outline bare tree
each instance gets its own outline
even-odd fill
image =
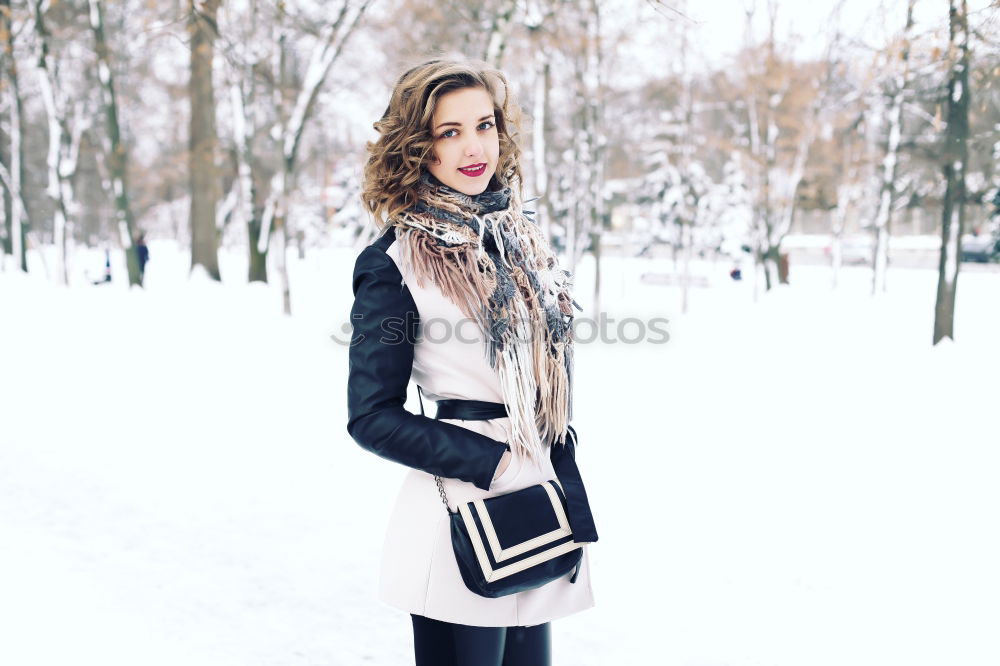
[[[577,265],[590,244],[599,238],[602,198],[603,172],[601,165],[605,148],[600,110],[601,82],[601,52],[600,4],[592,0],[573,8],[575,25],[567,26],[567,33],[574,29],[578,48],[569,50],[570,65],[573,73],[571,122],[572,134],[568,148],[570,156],[569,198],[564,239],[568,270],[575,274]]]
[[[211,278],[217,281],[221,279],[218,261],[218,241],[216,223],[216,210],[220,188],[215,159],[217,140],[215,113],[215,99],[212,70],[215,40],[218,34],[217,15],[221,0],[191,0],[189,23],[191,76],[189,86],[191,108],[189,154],[191,210],[191,269],[201,265]]]
[[[257,119],[264,116],[266,110],[260,107],[270,99],[258,89],[258,71],[264,58],[264,50],[257,42],[257,32],[260,22],[258,0],[250,0],[248,22],[245,33],[232,36],[229,47],[229,79],[228,83],[232,113],[234,148],[237,167],[237,181],[232,192],[238,194],[240,217],[245,221],[248,239],[248,282],[267,282],[267,240],[261,238],[263,211],[260,184],[265,178],[260,160],[254,149],[254,140],[258,131]]]
[[[810,75],[806,81],[796,79],[796,67],[777,56],[775,26],[777,18],[777,2],[768,0],[769,33],[760,60],[760,69],[747,62],[746,102],[749,137],[749,151],[755,170],[755,200],[752,229],[755,260],[763,267],[766,289],[771,289],[776,280],[784,282],[787,278],[782,269],[780,246],[793,221],[798,188],[803,178],[810,148],[816,136],[821,106],[820,82]],[[752,28],[755,7],[752,3],[745,7],[747,45],[753,45]],[[746,56],[753,58],[752,49]]]
[[[681,314],[687,314],[690,292],[690,263],[694,237],[693,233],[700,201],[705,191],[700,178],[692,178],[698,171],[692,168],[692,161],[694,150],[694,86],[690,60],[691,47],[689,34],[690,26],[684,22],[681,34],[681,59],[680,74],[681,78],[680,125],[680,161],[684,195],[682,204],[689,212],[678,216],[682,257],[681,286]],[[686,11],[686,6],[682,6],[678,11]]]
[[[105,35],[103,6],[101,0],[89,0],[89,17],[95,40],[95,47],[106,121],[107,134],[104,141],[104,149],[109,167],[112,193],[115,206],[115,217],[118,227],[118,234],[126,253],[126,261],[129,284],[142,286],[142,275],[134,241],[137,237],[137,229],[129,202],[127,182],[127,150],[122,141],[119,123],[119,111],[111,65],[109,49]]]
[[[846,74],[848,61],[842,48],[844,34],[839,24],[844,2],[840,0],[833,9],[828,20],[832,31],[826,60],[827,76],[823,94],[830,100],[821,104],[821,121],[831,134],[837,136],[832,146],[833,158],[839,162],[835,188],[835,207],[830,219],[831,243],[831,286],[837,288],[843,261],[842,239],[849,214],[855,210],[862,193],[859,172],[859,129],[865,126],[864,97],[853,90]]]
[[[297,167],[298,152],[307,123],[312,118],[318,94],[334,65],[372,0],[364,0],[352,11],[350,0],[344,0],[334,20],[322,26],[316,47],[312,53],[301,86],[293,100],[289,100],[286,92],[289,88],[285,74],[283,45],[286,33],[280,28],[277,100],[279,109],[285,110],[292,101],[290,113],[280,112],[277,133],[280,137],[281,166],[272,180],[270,194],[265,205],[260,239],[262,244],[269,238],[272,228],[279,245],[277,249],[277,265],[283,293],[284,313],[291,314],[291,308],[286,251],[289,234],[287,226],[288,195],[293,188]],[[267,251],[266,244],[260,251]]]
[[[9,112],[9,151],[0,167],[6,194],[4,205],[6,234],[4,251],[13,256],[19,269],[27,273],[26,231],[30,226],[28,211],[23,199],[22,186],[24,180],[23,120],[23,106],[18,77],[18,70],[14,47],[14,25],[10,0],[0,0],[0,31],[2,35],[3,65],[3,75],[6,79],[7,105]]]
[[[547,238],[551,235],[550,222],[552,215],[552,206],[550,198],[546,196],[548,189],[547,167],[548,155],[548,139],[551,132],[551,123],[549,119],[549,91],[551,84],[551,65],[547,56],[546,40],[542,37],[543,21],[529,26],[530,39],[533,46],[535,66],[534,71],[532,125],[532,174],[534,191],[541,205],[535,204],[535,217]]]
[[[512,21],[517,5],[517,0],[501,0],[500,4],[495,11],[491,25],[483,59],[495,67],[500,67],[512,26]]]
[[[888,248],[893,211],[897,192],[896,186],[901,139],[903,128],[903,109],[910,77],[910,69],[909,64],[911,35],[914,23],[913,14],[915,0],[908,0],[905,28],[900,39],[900,63],[895,65],[896,73],[892,80],[888,110],[888,129],[881,171],[881,184],[878,208],[875,218],[874,231],[875,237],[873,263],[872,293],[885,292],[888,263]],[[894,58],[894,50],[890,50],[887,55],[891,62]]]
[[[944,178],[946,187],[942,215],[942,242],[940,255],[933,341],[934,345],[946,337],[954,339],[954,312],[960,261],[960,246],[965,224],[966,167],[968,154],[970,92],[969,85],[969,38],[966,0],[949,0],[949,57],[950,69],[948,81],[947,120],[946,133],[942,156]]]
[[[859,114],[840,136],[841,171],[839,181],[836,187],[836,205],[831,222],[832,241],[831,246],[832,287],[837,287],[843,261],[842,238],[849,212],[854,209],[862,194],[862,188],[859,182],[859,168],[855,133],[862,121],[863,115]]]
[[[77,209],[72,183],[77,169],[81,137],[89,124],[85,100],[79,98],[72,106],[72,117],[69,110],[70,102],[60,79],[58,63],[52,50],[53,38],[47,27],[46,14],[50,7],[50,0],[32,0],[31,5],[37,42],[40,89],[48,120],[48,132],[49,140],[47,161],[48,183],[46,192],[54,206],[53,233],[57,254],[56,277],[58,283],[68,284],[67,259],[67,235],[72,213]]]
[[[533,205],[535,218],[546,237],[551,238],[552,231],[551,224],[555,211],[548,173],[553,156],[550,151],[553,131],[553,123],[550,105],[552,82],[552,56],[555,45],[553,20],[556,8],[554,0],[529,0],[524,22],[530,46],[533,81],[532,88],[531,139],[531,182],[538,202]]]
[[[599,0],[589,0],[586,22],[587,48],[586,52],[589,93],[586,98],[587,137],[590,158],[588,164],[589,221],[587,237],[595,259],[595,275],[593,289],[595,311],[599,311],[601,278],[600,249],[605,213],[604,194],[606,151],[607,143],[603,113],[604,104],[603,93],[604,86],[603,73],[603,43],[601,25],[601,10]]]

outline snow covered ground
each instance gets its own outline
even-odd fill
[[[996,344],[1000,337],[1000,273],[967,273],[960,276],[955,344],[931,345],[935,272],[892,269],[887,296],[871,299],[866,269],[844,269],[838,290],[830,290],[828,268],[792,266],[792,284],[753,300],[752,281],[731,282],[725,264],[697,264],[708,286],[692,289],[689,314],[679,315],[679,289],[641,280],[642,274],[671,271],[664,260],[606,260],[602,306],[610,317],[667,317],[668,344],[578,343],[574,425],[601,540],[590,549],[597,607],[554,624],[556,665],[785,666],[990,665],[1000,664],[1000,560]],[[102,254],[76,254],[71,288],[57,288],[39,275],[0,274],[0,664],[10,666],[410,664],[409,618],[375,600],[381,538],[403,469],[359,449],[345,431],[346,348],[328,338],[349,320],[351,250],[319,250],[291,263],[294,317],[283,317],[276,288],[245,284],[245,259],[223,253],[223,286],[187,274],[187,257],[168,243],[153,243],[146,290],[128,291],[121,281],[91,287],[82,276],[100,272]],[[584,263],[577,278],[577,299],[592,317],[591,263]],[[624,336],[641,337],[633,321]]]

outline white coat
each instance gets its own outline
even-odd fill
[[[386,604],[407,612],[439,620],[475,626],[533,626],[591,608],[594,603],[586,545],[577,581],[572,584],[567,576],[536,589],[497,598],[482,597],[469,590],[463,582],[452,550],[449,517],[441,500],[432,474],[412,468],[402,483],[386,533],[381,564],[379,598]],[[422,388],[429,416],[433,416],[433,407],[426,401],[453,398],[503,403],[499,377],[486,358],[483,337],[478,328],[429,280],[422,288],[401,256],[401,243],[393,241],[386,253],[395,263],[417,306],[422,332],[415,345],[411,379]],[[556,477],[546,449],[539,466],[513,453],[509,466],[486,491],[459,479],[443,478],[443,484],[453,511],[459,503],[510,492]],[[446,420],[452,423],[502,442],[511,439],[508,418],[483,421]]]

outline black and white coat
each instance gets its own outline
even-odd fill
[[[498,598],[483,598],[465,588],[452,550],[448,516],[439,496],[433,475],[441,476],[453,511],[458,504],[517,490],[555,477],[561,455],[575,456],[575,443],[535,463],[515,454],[503,474],[493,479],[510,435],[508,418],[481,421],[435,420],[403,409],[411,376],[431,401],[451,398],[503,402],[499,377],[487,360],[481,332],[432,282],[420,287],[402,257],[392,226],[357,257],[353,276],[354,302],[351,313],[354,331],[350,354],[347,429],[359,446],[412,468],[402,483],[388,528],[382,556],[379,599],[401,610],[439,620],[477,626],[532,626],[572,614],[594,605],[586,545],[578,579],[572,584],[567,577],[533,590]],[[579,542],[597,539],[584,495],[580,507],[570,506],[570,521]]]

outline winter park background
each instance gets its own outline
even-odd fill
[[[537,216],[575,276],[578,315],[574,425],[601,540],[590,548],[596,608],[554,623],[555,663],[568,665],[771,666],[1000,665],[1000,563],[996,343],[1000,336],[1000,170],[1000,8],[997,3],[930,0],[837,3],[484,0],[119,2],[66,0],[56,3],[0,2],[4,55],[0,136],[4,213],[0,310],[0,665],[411,664],[409,620],[375,600],[383,531],[404,469],[361,450],[346,433],[347,348],[329,336],[348,337],[353,259],[373,234],[357,197],[364,146],[397,72],[436,45],[501,64],[525,108],[526,196],[537,196]],[[151,260],[140,276],[133,238],[145,233]],[[610,321],[602,337],[586,322]]]

